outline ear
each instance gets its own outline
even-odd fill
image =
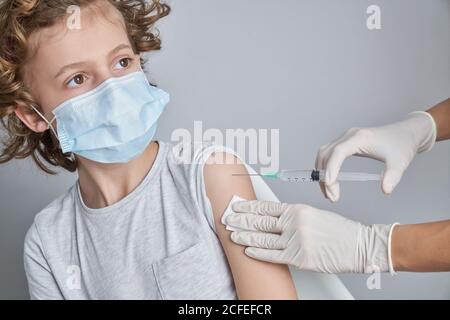
[[[48,129],[48,125],[34,109],[29,106],[27,106],[22,104],[18,104],[14,112],[19,119],[31,130],[38,133],[43,132]]]

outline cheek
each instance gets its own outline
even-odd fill
[[[42,70],[38,66],[32,65],[28,71],[28,75],[26,75],[24,80],[25,84],[33,99],[39,107],[49,121],[53,116],[51,111],[59,104],[63,101],[63,94],[62,89],[57,86],[54,82],[49,73]]]
[[[64,100],[60,90],[57,90],[51,86],[44,82],[37,85],[35,87],[32,94],[34,98],[43,112],[47,119],[50,120],[53,118],[52,110],[56,108]]]

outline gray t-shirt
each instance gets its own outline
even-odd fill
[[[159,142],[159,150],[152,168],[141,183],[128,195],[112,205],[98,209],[87,208],[80,195],[78,182],[37,214],[25,238],[24,253],[24,264],[28,282],[31,299],[236,299],[236,293],[229,265],[216,233],[211,206],[205,191],[203,173],[204,162],[213,151],[233,151],[210,144],[184,144],[173,145]],[[193,163],[183,164],[187,159],[191,159]]]

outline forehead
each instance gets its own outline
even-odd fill
[[[66,17],[62,17],[57,23],[50,27],[38,30],[29,37],[29,50],[33,52],[29,62],[33,64],[49,63],[48,68],[57,69],[63,65],[86,60],[91,60],[93,56],[100,58],[105,55],[114,47],[121,43],[129,43],[124,20],[120,12],[112,5],[108,1],[100,0],[82,8],[78,11],[71,11]],[[79,28],[74,28],[73,19],[79,19]]]

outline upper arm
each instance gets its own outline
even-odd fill
[[[256,199],[250,178],[247,176],[233,176],[232,174],[238,174],[247,173],[245,166],[236,159],[233,155],[221,153],[215,153],[211,156],[221,160],[224,156],[235,161],[233,165],[228,161],[223,164],[206,164],[204,168],[205,187],[207,195],[211,203],[214,216],[214,220],[217,233],[228,260],[233,276],[235,285],[239,299],[297,299],[296,290],[287,265],[275,264],[261,261],[253,259],[245,255],[244,251],[245,247],[234,243],[230,238],[230,233],[220,221],[221,217],[228,205],[233,195],[237,195],[244,199],[251,200]]]

